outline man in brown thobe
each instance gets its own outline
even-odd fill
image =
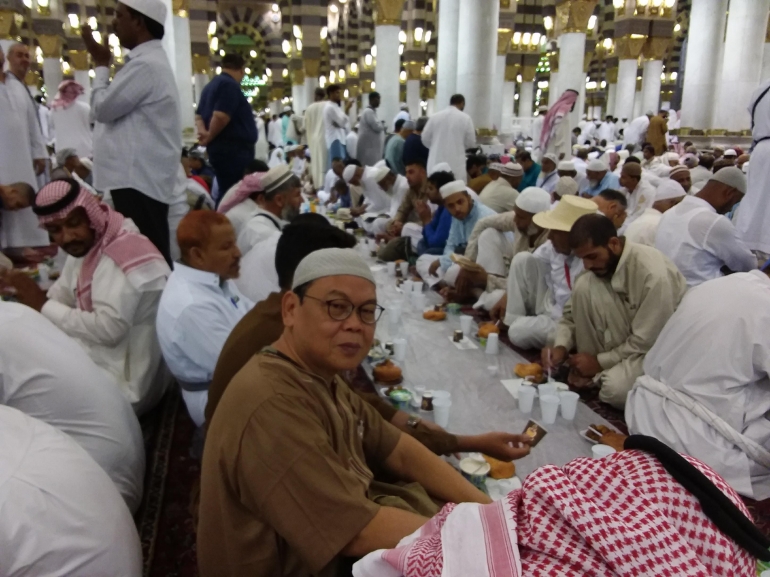
[[[666,135],[668,128],[667,122],[668,116],[668,112],[665,110],[661,110],[658,115],[651,118],[647,133],[647,141],[654,147],[656,156],[662,155],[667,149],[667,142]]]

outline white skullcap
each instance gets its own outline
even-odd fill
[[[352,180],[355,174],[358,167],[354,165],[349,165],[344,168],[343,173],[343,178],[347,184]]]
[[[291,107],[287,105],[283,107],[283,112],[288,112],[292,110]]]
[[[576,171],[576,167],[572,161],[562,161],[558,163],[557,170],[560,171]]]
[[[572,195],[576,195],[578,191],[578,184],[573,178],[564,176],[560,178],[557,182],[555,189],[555,193],[560,197]]]
[[[541,188],[535,187],[527,187],[519,194],[515,201],[515,206],[529,213],[534,214],[548,210],[551,204],[551,195],[546,191]]]
[[[159,0],[121,0],[121,3],[137,11],[160,24],[165,26],[165,23],[167,11],[166,5]]]
[[[443,185],[439,190],[439,191],[443,199],[445,199],[454,194],[461,192],[466,192],[466,186],[464,181],[460,180],[456,180]]]
[[[593,151],[595,152],[590,152],[588,155],[588,159],[593,160],[598,159],[599,157],[599,152],[597,151]]]
[[[281,164],[272,168],[262,177],[261,182],[265,193],[269,193],[287,182],[293,175],[287,164]]]
[[[621,150],[617,152],[618,156],[620,160],[626,160],[630,155],[629,151],[625,149],[621,149]]]
[[[436,173],[441,172],[452,172],[451,166],[447,162],[442,162],[435,165],[432,169],[429,175],[430,176]]]
[[[592,159],[587,165],[586,170],[594,172],[609,171],[609,167],[606,162],[598,159]]]
[[[686,196],[686,192],[682,186],[678,182],[671,180],[663,180],[656,190],[655,201],[672,199]]]
[[[745,161],[747,162],[744,162],[741,168],[741,169],[744,174],[748,174],[749,166],[750,162],[749,161]]]
[[[409,110],[409,108],[408,104],[404,103],[401,103],[400,106],[400,110],[405,110],[403,111]]]
[[[678,154],[674,152],[668,152],[666,155],[667,160],[671,161],[673,160],[678,162],[680,158]]]
[[[312,252],[301,261],[295,272],[292,285],[292,289],[318,279],[331,276],[356,276],[375,284],[370,268],[354,249],[328,248]]]
[[[501,174],[514,177],[519,176],[523,176],[523,170],[522,166],[516,163],[507,162],[509,163],[504,164],[500,170]]]
[[[676,166],[671,168],[669,172],[669,178],[673,175],[680,173],[689,173],[689,169],[684,165],[678,165]]]
[[[656,114],[650,110],[649,110],[645,112],[646,117],[647,116],[653,116]]]
[[[503,166],[503,164],[498,162],[494,162],[489,165],[488,170],[489,171],[491,171],[502,172]]]
[[[374,176],[374,181],[378,183],[388,175],[392,171],[386,166],[382,166],[384,167],[379,167],[375,169]]]
[[[747,181],[746,177],[740,169],[731,166],[723,168],[718,171],[709,179],[709,182],[714,181],[722,183],[741,192],[743,194],[745,194],[747,190]]]
[[[731,156],[736,156],[737,158],[737,152],[733,149],[727,149],[723,154],[724,157]]]
[[[579,144],[575,144],[572,146],[572,150],[574,151],[579,150],[583,147]]]
[[[543,159],[548,159],[555,164],[558,164],[558,157],[553,153],[548,153],[543,156]]]

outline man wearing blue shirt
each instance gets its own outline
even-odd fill
[[[240,84],[245,74],[243,57],[237,54],[226,54],[222,60],[222,73],[209,82],[202,92],[196,115],[199,143],[206,146],[210,162],[215,171],[220,191],[227,191],[243,177],[246,166],[255,158],[255,144],[257,140],[257,130],[252,109],[240,88]]]
[[[586,169],[586,178],[581,185],[579,192],[581,196],[590,198],[595,196],[604,190],[609,189],[618,190],[620,185],[618,176],[609,171],[609,167],[603,160],[595,159],[588,163]]]

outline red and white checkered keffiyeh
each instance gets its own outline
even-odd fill
[[[721,532],[702,511],[699,501],[676,481],[653,455],[640,451],[626,450],[603,459],[576,459],[562,468],[550,465],[539,468],[527,477],[521,489],[512,492],[503,500],[490,505],[450,504],[420,530],[403,540],[396,549],[374,552],[357,563],[353,570],[356,577],[551,577],[555,576],[588,577],[748,577],[756,574],[756,560]],[[725,494],[749,518],[748,512],[736,493],[710,468],[692,458],[685,457]]]
[[[221,203],[218,209],[219,212],[224,214],[234,207],[242,202],[252,194],[264,190],[262,179],[266,173],[261,172],[248,174],[244,177],[232,197]]]
[[[65,80],[59,84],[57,92],[51,106],[53,110],[69,108],[72,104],[80,95],[84,93],[84,89],[82,85],[73,80]]]
[[[86,311],[93,311],[91,292],[93,276],[103,255],[112,259],[127,277],[132,286],[138,290],[170,274],[170,270],[162,255],[151,241],[141,234],[124,228],[125,219],[122,215],[98,200],[86,190],[82,188],[73,202],[54,214],[37,217],[41,227],[54,220],[63,219],[74,209],[79,206],[84,208],[89,218],[91,228],[95,231],[95,243],[83,260],[77,283],[77,300],[79,308]],[[58,180],[50,183],[39,191],[35,200],[36,206],[43,207],[50,205],[62,199],[70,192],[73,180]]]

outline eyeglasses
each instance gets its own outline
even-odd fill
[[[356,308],[353,303],[345,299],[340,299],[324,300],[308,295],[304,295],[304,298],[308,298],[317,301],[326,305],[328,314],[330,318],[336,321],[343,321],[349,318],[355,309],[359,318],[364,324],[373,325],[378,321],[385,309],[379,305],[370,303],[364,304]]]

